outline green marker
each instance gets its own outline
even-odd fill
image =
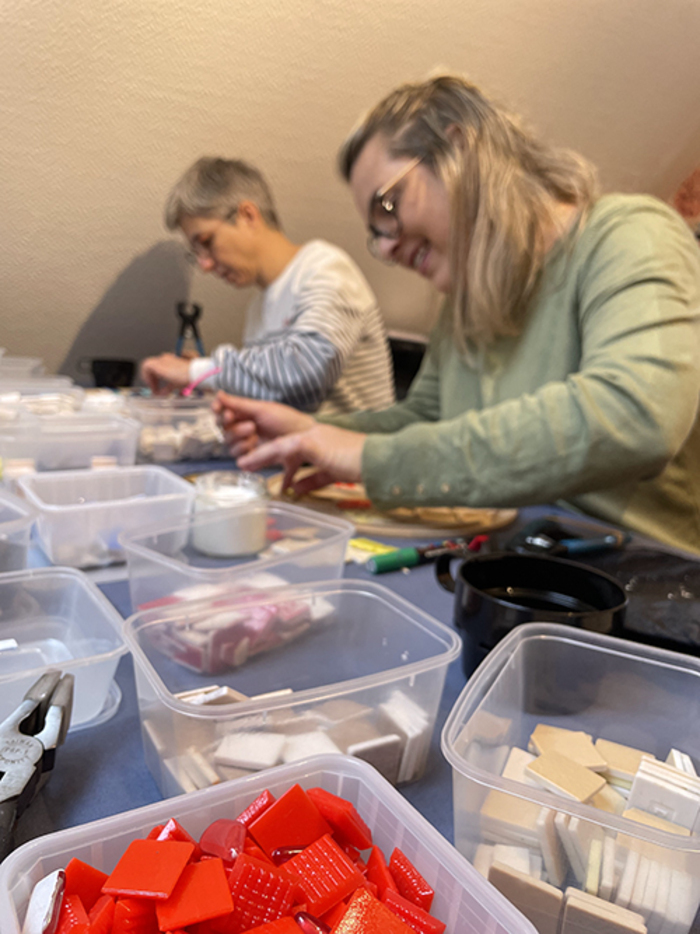
[[[406,547],[397,549],[391,552],[377,555],[371,558],[366,562],[365,566],[371,573],[376,574],[407,568],[413,567],[423,563],[421,554],[417,548],[413,547]]]
[[[468,545],[468,540],[462,537],[451,540],[447,540],[422,547],[407,547],[397,549],[389,553],[376,555],[368,560],[365,565],[371,573],[378,574],[416,566],[431,562],[441,555],[448,553],[456,554],[465,553]]]

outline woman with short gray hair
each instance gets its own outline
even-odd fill
[[[166,201],[164,216],[166,227],[170,230],[178,230],[184,216],[229,217],[234,213],[241,201],[248,200],[255,203],[268,227],[277,230],[281,229],[271,191],[261,172],[253,166],[241,160],[226,159],[214,157],[201,157],[181,177],[172,189]]]
[[[252,398],[283,402],[303,411],[342,414],[359,410],[384,408],[394,402],[393,372],[385,327],[375,297],[360,270],[344,251],[320,239],[297,245],[283,233],[270,189],[258,168],[241,161],[204,156],[191,166],[176,183],[166,201],[165,220],[167,228],[181,230],[187,239],[192,259],[201,271],[216,275],[235,287],[257,287],[258,293],[246,311],[243,348],[223,343],[210,356],[187,360],[169,353],[146,359],[141,364],[141,376],[154,393],[170,392],[196,381],[205,389],[222,389]]]

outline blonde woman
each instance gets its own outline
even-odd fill
[[[447,296],[420,372],[404,401],[383,411],[336,418],[325,424],[281,406],[265,406],[221,395],[216,405],[243,469],[283,463],[289,482],[300,464],[316,464],[317,473],[295,485],[298,493],[334,480],[363,481],[373,502],[382,509],[403,505],[513,506],[563,500],[596,517],[621,524],[666,542],[700,552],[700,427],[696,419],[700,389],[700,253],[688,229],[674,211],[650,196],[597,195],[594,172],[581,157],[542,144],[462,77],[447,75],[397,88],[366,115],[341,148],[339,163],[369,232],[369,247],[378,258],[416,271]]]

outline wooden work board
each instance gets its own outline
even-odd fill
[[[497,530],[513,522],[517,516],[517,509],[442,507],[403,507],[387,511],[376,510],[369,502],[363,485],[355,483],[334,483],[299,498],[287,496],[281,490],[283,476],[281,472],[268,479],[268,491],[273,498],[283,501],[294,502],[322,512],[344,518],[353,523],[359,533],[401,538],[419,538],[438,539],[458,535],[473,535]]]

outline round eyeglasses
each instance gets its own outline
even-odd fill
[[[376,258],[390,265],[394,265],[395,259],[383,252],[381,243],[385,240],[394,241],[398,240],[402,233],[402,225],[398,213],[399,198],[400,192],[391,191],[405,176],[423,160],[419,157],[414,157],[387,183],[375,192],[370,201],[367,245],[370,253]]]
[[[196,234],[189,243],[189,249],[187,249],[185,254],[188,261],[193,265],[198,265],[201,260],[214,260],[213,251],[216,238],[220,230],[220,226],[210,233],[202,235]],[[222,224],[225,224],[235,217],[238,211],[237,205],[221,218]]]

